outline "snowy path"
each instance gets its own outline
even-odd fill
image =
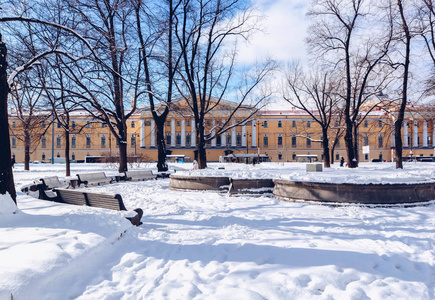
[[[21,196],[20,207],[23,213],[0,220],[0,278],[15,276],[15,282],[0,279],[0,297],[5,286],[14,291],[14,299],[249,299],[435,299],[435,205],[407,208],[370,208],[354,206],[338,207],[282,202],[266,197],[233,197],[213,192],[182,192],[168,190],[169,179],[154,181],[117,184],[91,188],[100,191],[120,193],[128,207],[140,207],[144,209],[144,225],[134,228],[116,212],[58,205]],[[2,267],[6,252],[17,254],[18,246],[23,249],[19,251],[20,259],[26,260],[7,272]],[[17,258],[10,256],[8,262],[11,266],[17,262]],[[25,251],[33,251],[39,255],[31,256]],[[11,227],[24,221],[25,226]],[[7,235],[7,243],[2,239]]]

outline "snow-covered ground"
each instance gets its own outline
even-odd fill
[[[435,201],[426,206],[385,208],[381,207],[370,208],[354,205],[336,207],[300,203],[282,202],[267,196],[258,197],[244,196],[230,197],[226,194],[214,192],[174,191],[168,189],[169,178],[143,182],[119,183],[91,188],[97,191],[121,194],[127,207],[144,209],[143,225],[134,228],[119,212],[95,208],[64,205],[36,199],[19,192],[17,213],[8,196],[0,197],[0,299],[55,299],[333,299],[435,299]],[[191,171],[192,164],[176,164],[169,166],[185,174],[267,178],[281,178],[335,182],[416,182],[435,179],[435,163],[407,163],[404,170],[396,170],[391,163],[363,164],[356,170],[334,167],[321,173],[305,173],[305,164],[287,163],[264,163],[259,165],[224,164],[225,170],[217,169],[222,164],[210,164],[207,170]],[[64,177],[64,165],[31,165],[31,171],[24,172],[21,165],[16,166],[14,173],[17,189],[35,179],[56,175]],[[72,166],[72,173],[104,171],[109,175],[117,174],[116,169],[103,165],[78,164]],[[155,164],[142,166],[154,169]]]

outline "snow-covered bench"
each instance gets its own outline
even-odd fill
[[[57,194],[53,197],[46,195],[43,199],[62,203],[102,208],[120,211],[125,211],[127,210],[123,202],[122,198],[120,194],[107,194],[103,193],[87,192],[82,189],[78,190],[64,189],[60,188],[56,188],[52,190]],[[127,217],[133,225],[139,226],[141,224],[141,218],[143,214],[143,209],[138,208],[133,210],[137,213],[133,216]]]
[[[113,179],[114,178],[108,177],[107,178],[104,172],[95,172],[97,173],[92,173],[78,174],[76,175],[78,179],[78,185],[79,187],[82,183],[86,186],[91,185],[100,185],[106,183],[112,183]]]
[[[125,171],[126,180],[135,181],[141,181],[153,179],[157,179],[157,175],[153,174],[151,170],[139,170],[135,171]]]
[[[51,176],[53,177],[49,177],[41,178],[39,183],[44,190],[48,190],[50,189],[57,188],[65,186],[65,184],[60,182],[58,177],[56,176]]]

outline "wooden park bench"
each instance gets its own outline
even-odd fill
[[[91,192],[87,192],[83,190],[74,190],[68,189],[56,188],[52,190],[57,194],[53,197],[45,195],[43,199],[53,201],[60,203],[64,203],[69,204],[103,208],[108,209],[120,211],[127,211],[120,194],[108,194]],[[136,215],[132,217],[127,217],[133,225],[139,226],[141,224],[141,218],[143,214],[142,209],[139,208],[135,209]]]
[[[125,174],[126,180],[133,181],[142,181],[146,180],[157,179],[157,175],[153,174],[151,170],[138,170],[136,171],[125,171]]]
[[[86,186],[91,185],[99,185],[107,183],[112,183],[113,179],[114,178],[108,177],[107,178],[104,172],[95,172],[97,173],[92,173],[78,174],[76,175],[78,179],[78,185],[79,187],[82,183]]]

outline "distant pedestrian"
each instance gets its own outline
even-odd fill
[[[197,170],[198,168],[198,164],[197,160],[194,160],[193,163],[193,170]]]
[[[11,160],[12,168],[14,168],[15,161],[15,157],[12,157]]]
[[[345,157],[341,157],[340,163],[340,167],[343,167],[344,165],[344,161],[345,163],[344,158]]]

